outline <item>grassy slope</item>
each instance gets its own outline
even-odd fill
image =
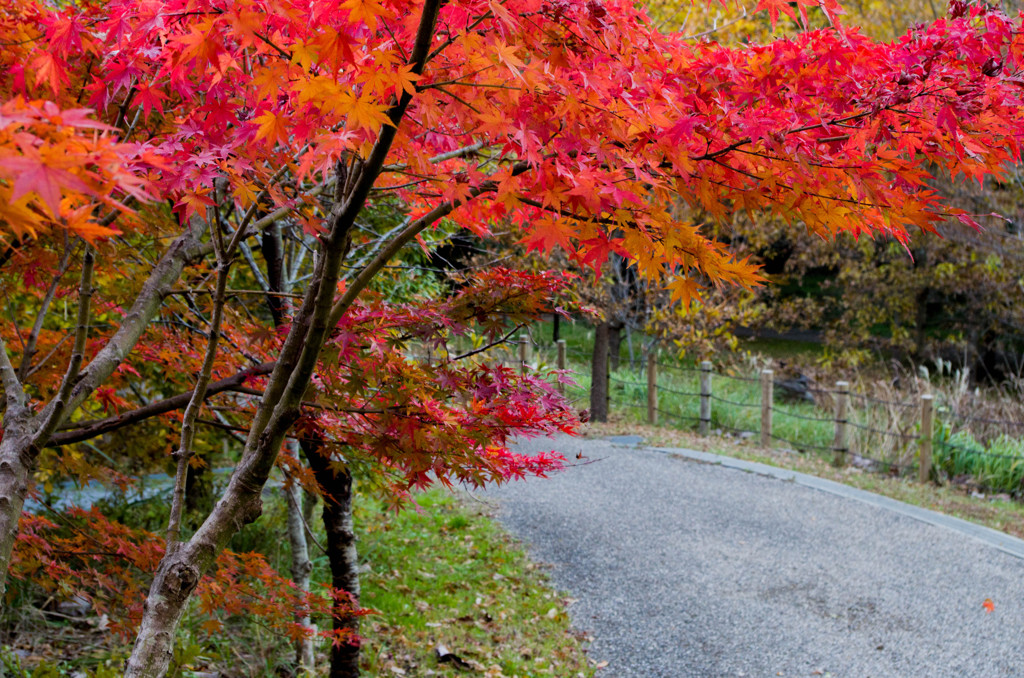
[[[360,545],[370,569],[362,575],[363,604],[380,612],[365,620],[362,632],[367,640],[363,667],[369,675],[454,676],[481,673],[489,678],[539,676],[593,676],[593,672],[582,650],[583,636],[571,630],[565,608],[569,601],[548,587],[543,569],[529,561],[523,551],[486,515],[486,507],[436,489],[416,497],[420,510],[407,509],[396,515],[384,513],[374,504],[362,504],[355,519],[362,528]],[[441,645],[466,663],[460,668],[453,660],[439,664],[436,649]]]

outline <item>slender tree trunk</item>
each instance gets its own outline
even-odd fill
[[[327,537],[326,547],[330,563],[333,587],[348,593],[351,599],[350,604],[336,600],[332,616],[334,630],[358,633],[358,617],[351,613],[351,607],[358,605],[360,594],[358,559],[352,512],[353,487],[351,473],[346,465],[340,469],[313,443],[303,442],[303,448],[318,483],[325,492],[322,517]],[[359,675],[360,643],[354,642],[332,646],[329,678],[351,678]]]
[[[592,362],[592,376],[590,417],[592,421],[606,422],[608,415],[608,366],[609,344],[609,323],[602,322],[595,327],[595,339]]]
[[[35,465],[35,459],[39,451],[26,444],[32,438],[27,429],[27,420],[32,412],[26,408],[18,407],[12,408],[9,403],[4,420],[3,438],[0,442],[0,614],[3,610],[6,577],[10,564],[19,521],[27,492],[30,474]]]
[[[623,325],[618,323],[608,325],[608,351],[610,367],[611,372],[619,369],[620,363],[620,355]]]
[[[302,506],[302,517],[304,524],[308,526],[313,524],[313,519],[314,511],[318,502],[318,495],[312,492],[303,490],[303,496],[304,500]]]
[[[291,315],[294,309],[288,299],[276,294],[282,292],[290,293],[293,288],[292,279],[287,279],[281,228],[276,223],[264,230],[261,239],[261,248],[266,266],[265,282],[268,293],[266,300],[276,329],[283,325],[286,315]],[[292,580],[298,590],[304,593],[309,593],[313,565],[310,559],[306,531],[311,522],[307,517],[308,511],[304,508],[302,488],[294,482],[284,488],[287,510],[287,532],[291,550],[291,570]],[[311,674],[315,671],[314,640],[312,636],[304,635],[295,644],[297,666],[300,672]],[[304,628],[312,628],[312,619],[306,611],[299,611],[296,616],[296,622]],[[290,455],[297,459],[299,455],[299,444],[293,440],[286,442]]]
[[[197,516],[201,517],[207,515],[213,506],[213,482],[212,475],[209,471],[208,462],[195,466],[190,464],[187,471],[186,489],[184,506],[186,515],[192,522],[188,525],[193,528]]]
[[[560,336],[560,328],[561,316],[557,313],[553,313],[552,334],[552,343],[557,343],[561,337]]]
[[[289,330],[252,421],[243,454],[219,502],[191,539],[163,557],[145,604],[140,629],[125,671],[125,678],[163,677],[170,663],[173,637],[187,601],[202,575],[210,570],[218,554],[242,527],[258,518],[262,511],[261,494],[288,432],[299,416],[302,398],[310,383],[326,339],[348,308],[397,251],[425,228],[451,212],[458,205],[448,201],[406,226],[364,266],[339,299],[335,300],[340,268],[350,249],[352,228],[383,168],[400,123],[414,95],[406,91],[388,111],[392,126],[382,126],[377,140],[347,191],[341,180],[320,241],[319,252],[302,305],[294,315]],[[426,0],[409,60],[412,74],[421,75],[428,57],[441,0]]]
[[[309,593],[313,564],[310,559],[306,534],[307,523],[304,519],[303,492],[299,484],[294,482],[284,488],[287,505],[287,531],[291,549],[291,571],[292,579],[298,589],[304,593]],[[301,672],[311,673],[315,670],[314,641],[313,636],[304,636],[296,645],[296,661]],[[312,627],[312,620],[307,611],[297,614],[296,622],[305,628]],[[297,456],[297,444],[290,440],[288,444],[293,456]]]

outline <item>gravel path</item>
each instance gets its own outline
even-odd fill
[[[599,675],[607,677],[830,676],[838,678],[1024,677],[1024,561],[961,533],[917,521],[893,511],[777,479],[685,459],[650,450],[632,449],[592,440],[562,439],[525,443],[524,451],[556,448],[572,460],[580,450],[595,463],[577,466],[549,478],[516,483],[487,491],[500,504],[500,519],[511,532],[526,542],[534,558],[551,564],[554,583],[578,600],[570,609],[574,624],[592,635],[591,657],[610,663]],[[994,612],[985,612],[984,600],[994,601]]]

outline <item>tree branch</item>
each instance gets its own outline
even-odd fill
[[[32,359],[35,353],[38,340],[47,313],[58,288],[60,281],[68,269],[71,256],[71,248],[66,241],[65,246],[59,269],[48,288],[42,301],[32,329],[25,344],[21,362],[18,369],[19,380],[24,381],[30,372]]]
[[[70,413],[84,402],[95,389],[107,379],[132,350],[158,311],[166,294],[178,279],[187,263],[207,250],[199,240],[205,229],[204,225],[197,229],[190,228],[173,242],[153,270],[119,328],[82,372],[79,380],[72,390],[66,411]]]
[[[190,229],[177,238],[154,268],[121,325],[85,369],[80,372],[76,369],[76,380],[69,386],[70,392],[63,402],[56,397],[34,418],[33,429],[37,432],[33,437],[33,447],[37,450],[47,444],[48,439],[66,417],[84,402],[95,389],[107,379],[132,350],[160,308],[164,296],[181,274],[186,263],[205,250],[198,239],[202,233],[201,229],[194,232]]]
[[[24,407],[26,403],[26,397],[21,383],[6,352],[6,345],[0,336],[0,382],[3,386],[8,416],[16,410]]]
[[[376,255],[349,284],[344,294],[332,307],[329,323],[333,328],[338,323],[344,313],[373,278],[391,259],[399,250],[414,239],[416,235],[432,224],[450,213],[456,208],[482,194],[492,192],[497,189],[497,183],[489,181],[471,189],[467,200],[456,200],[443,203],[425,215],[411,222],[396,236],[380,249]],[[521,162],[513,166],[512,175],[516,176],[529,170],[529,163]]]
[[[83,441],[121,429],[144,420],[186,407],[194,394],[194,389],[116,416],[90,422],[73,429],[58,432],[52,435],[46,446],[54,448]],[[266,362],[215,382],[209,384],[206,390],[206,398],[223,392],[236,391],[244,392],[244,382],[254,377],[269,374],[276,363]]]
[[[74,346],[65,375],[59,387],[57,395],[51,402],[33,439],[33,443],[37,448],[40,441],[45,441],[53,432],[65,414],[72,390],[79,377],[84,355],[89,326],[90,303],[93,292],[92,281],[95,259],[92,248],[87,246],[85,251],[80,282],[78,308]]]
[[[212,227],[218,268],[210,322],[210,327],[204,359],[196,385],[184,413],[179,447],[174,455],[176,459],[176,475],[166,536],[167,551],[172,554],[180,545],[180,524],[184,505],[188,466],[194,453],[195,421],[202,407],[211,378],[220,338],[228,278],[231,268],[231,252],[225,250],[221,229],[216,223]],[[233,249],[237,242],[233,239],[229,246]]]

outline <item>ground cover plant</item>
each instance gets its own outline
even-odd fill
[[[544,565],[531,562],[501,529],[486,517],[491,508],[478,499],[435,490],[415,497],[420,509],[389,516],[380,504],[368,502],[356,513],[366,517],[361,538],[369,571],[364,577],[364,603],[378,612],[367,620],[367,652],[363,664],[369,675],[387,675],[396,668],[410,676],[430,675],[457,676],[476,671],[495,678],[519,676],[592,676],[595,669],[583,653],[584,632],[570,628],[566,605],[572,602],[545,584]]]
[[[362,494],[355,506],[361,550],[365,606],[371,610],[361,629],[366,644],[361,667],[368,675],[455,676],[478,671],[494,678],[521,676],[591,676],[595,670],[583,652],[586,636],[570,627],[566,607],[571,601],[548,585],[543,566],[530,562],[521,548],[489,518],[491,507],[467,494],[434,490],[414,496],[415,506],[396,514],[381,501]],[[118,675],[130,647],[126,637],[103,625],[95,609],[76,611],[73,606],[56,607],[45,592],[36,591],[34,607],[23,608],[11,623],[17,627],[16,642],[6,647],[1,659],[7,676],[41,678],[71,674],[99,678]],[[177,677],[206,672],[226,676],[272,676],[288,670],[289,637],[262,620],[242,615],[222,619],[225,627],[211,634],[199,605],[193,603],[185,615],[170,672]],[[268,519],[247,529],[245,544],[263,547],[275,567],[286,570],[290,558],[279,537],[287,517],[284,497],[271,502]],[[314,556],[313,589],[330,580],[328,558],[318,550]],[[313,535],[319,544],[325,538],[321,527]],[[317,649],[322,662],[325,648]],[[151,510],[140,505],[133,511]]]

